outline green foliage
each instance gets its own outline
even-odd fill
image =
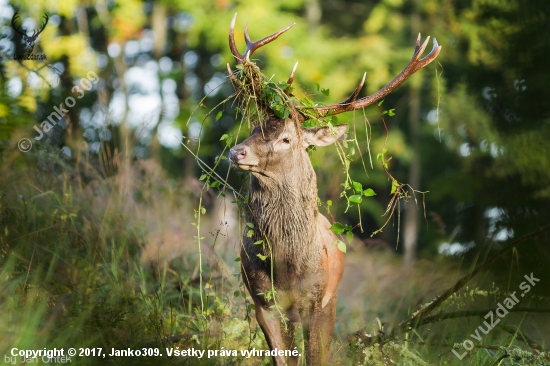
[[[98,6],[88,3],[19,1],[5,5],[36,21],[44,11],[52,17],[34,50],[48,55],[48,63],[14,61],[9,50],[12,44],[16,52],[22,48],[19,35],[6,32],[0,58],[0,138],[1,167],[0,312],[0,352],[14,345],[24,348],[63,347],[72,342],[87,346],[139,346],[153,343],[216,348],[225,345],[238,349],[266,347],[260,331],[249,323],[253,308],[239,280],[223,278],[225,288],[217,285],[212,264],[240,267],[233,251],[228,259],[214,238],[220,237],[215,199],[233,194],[241,215],[250,199],[231,189],[242,182],[244,176],[227,172],[227,150],[243,139],[269,106],[279,118],[288,116],[290,104],[307,113],[311,106],[345,99],[365,70],[368,74],[364,95],[372,94],[399,73],[410,59],[416,32],[436,36],[444,48],[435,65],[430,65],[373,108],[340,116],[310,117],[303,127],[349,123],[350,131],[337,149],[309,149],[318,177],[320,204],[333,219],[332,231],[339,236],[335,244],[351,262],[357,253],[346,246],[354,240],[353,228],[359,241],[371,242],[367,235],[391,222],[395,227],[378,234],[376,243],[396,243],[402,202],[414,197],[404,212],[426,203],[427,230],[417,229],[420,256],[431,261],[440,257],[437,250],[442,243],[474,243],[483,256],[501,244],[495,235],[503,229],[517,237],[548,222],[550,189],[549,136],[549,96],[547,1],[424,1],[413,4],[397,0],[362,2],[284,0],[230,3],[222,1],[144,3],[125,0]],[[254,99],[238,107],[225,102],[233,91],[228,81],[207,98],[204,86],[235,63],[227,48],[227,28],[234,11],[238,11],[237,30],[250,20],[249,32],[253,41],[296,20],[298,25],[255,55],[262,70],[258,91],[266,104],[258,108]],[[468,336],[467,322],[456,321],[450,325],[411,335],[402,344],[361,349],[362,363],[390,361],[403,364],[461,364],[448,355],[449,347],[424,345],[444,334],[452,341]],[[105,89],[88,92],[69,113],[71,131],[34,143],[32,155],[15,151],[19,138],[36,136],[32,125],[41,123],[69,95],[74,83],[91,71],[97,72]],[[357,324],[378,314],[399,319],[427,296],[429,275],[408,299],[389,285],[384,291],[368,288],[360,297],[360,321],[349,318],[347,304],[339,305],[339,324]],[[547,362],[513,336],[500,334],[486,340],[502,349],[476,349],[467,362],[480,365],[507,364],[543,364]],[[149,117],[130,113],[142,89],[127,84],[129,73],[148,69],[154,75],[155,97],[167,104]],[[514,260],[490,270],[500,284],[512,276],[508,268],[539,268],[548,254],[543,240],[518,251]],[[172,227],[179,227],[177,247],[188,250],[177,260],[149,264],[147,248],[165,248]],[[420,95],[418,144],[413,143],[408,93],[416,88]],[[165,122],[181,131],[185,145],[171,149],[158,140]],[[466,310],[482,301],[477,294],[451,299],[450,304]],[[410,163],[419,162],[422,174],[419,186],[407,187]],[[295,61],[301,61],[288,99],[285,78]],[[110,123],[107,111],[116,112],[122,100],[124,114],[117,123]],[[377,281],[400,266],[395,263],[373,274]],[[451,264],[467,266],[477,259],[477,252]],[[176,118],[163,111],[174,101],[180,111]],[[376,312],[370,305],[374,297],[388,299]],[[162,165],[163,169],[141,172],[142,164]],[[413,189],[432,192],[418,203]],[[251,238],[259,232],[243,222],[242,228]],[[242,32],[235,32],[239,50],[245,48]],[[73,156],[59,158],[60,147],[67,147]],[[268,243],[254,237],[255,245],[269,251]],[[545,326],[546,319],[534,318],[525,323]],[[245,78],[246,67],[237,64],[237,77]],[[132,56],[129,41],[140,45],[138,54]],[[495,219],[484,216],[493,209],[503,213]],[[395,220],[381,216],[396,211]],[[108,54],[118,45],[120,56]],[[207,246],[219,257],[212,261]],[[194,53],[199,58],[194,66],[190,61]],[[171,81],[177,90],[170,97]],[[190,134],[199,124],[201,133]],[[224,337],[217,337],[220,323]],[[401,307],[393,307],[397,297]],[[247,362],[231,359],[227,363]]]

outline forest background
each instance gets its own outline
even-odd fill
[[[346,240],[346,272],[341,287],[332,363],[381,363],[393,353],[396,362],[420,364],[544,364],[550,340],[550,298],[548,228],[550,221],[550,68],[550,5],[547,1],[449,0],[392,0],[370,1],[324,0],[241,1],[219,0],[187,1],[0,1],[0,313],[0,357],[12,348],[80,347],[187,347],[240,350],[266,347],[239,275],[238,251],[245,226],[231,191],[208,176],[211,167],[233,187],[245,187],[246,177],[228,166],[227,147],[247,137],[248,130],[230,97],[235,92],[227,77],[226,64],[235,67],[227,42],[230,20],[237,11],[236,41],[243,50],[245,22],[254,41],[295,21],[296,26],[254,56],[264,75],[285,82],[295,62],[300,62],[293,85],[295,96],[327,104],[345,99],[367,71],[365,89],[359,97],[376,92],[402,70],[411,58],[417,35],[436,37],[443,50],[437,59],[385,99],[382,105],[338,116],[338,123],[348,123],[357,140],[347,148],[350,178],[377,193],[346,211],[347,201],[341,194],[346,175],[336,148],[318,149],[310,153],[318,178],[320,209],[332,221],[353,227],[353,240]],[[376,317],[385,324],[386,333],[492,255],[510,244],[515,245],[433,312],[441,317],[429,327],[419,327],[392,341],[387,353],[368,346],[364,333],[377,333]],[[450,348],[461,343],[484,321],[483,316],[517,288],[530,273],[541,280],[505,319],[460,362]],[[415,189],[415,197],[400,197],[394,211],[384,214],[392,197],[392,183],[377,156],[383,152],[391,176]],[[15,60],[31,49],[17,29],[30,36],[47,18],[47,22],[30,53],[45,56],[42,60]],[[250,360],[239,357],[203,359],[203,364],[268,363],[269,358]],[[93,357],[77,359],[79,364],[101,363]],[[170,359],[175,364],[198,360]],[[112,364],[134,361],[117,359]]]

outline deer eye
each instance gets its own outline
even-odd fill
[[[290,139],[288,138],[283,138],[282,142],[283,140],[283,142],[288,144],[289,142],[290,144]]]

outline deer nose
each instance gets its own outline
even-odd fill
[[[234,163],[238,163],[238,161],[243,159],[245,158],[247,154],[246,149],[245,147],[235,147],[231,149],[230,148],[229,156],[230,160]]]

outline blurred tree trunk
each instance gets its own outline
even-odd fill
[[[312,33],[317,29],[321,20],[322,10],[318,0],[306,0],[305,7],[306,5],[306,16],[308,23],[309,29]]]
[[[152,15],[152,28],[154,36],[153,53],[155,60],[158,60],[165,55],[167,40],[167,9],[163,4],[155,3]],[[163,96],[160,92],[161,104],[156,124],[152,131],[153,135],[149,149],[151,158],[157,161],[161,161],[160,151],[161,149],[160,143],[158,140],[158,127],[161,122],[164,108],[163,104]]]
[[[167,43],[167,26],[166,22],[167,16],[167,10],[164,5],[159,3],[155,3],[153,10],[152,17],[152,28],[154,36],[153,53],[155,59],[158,60],[164,55],[165,47]]]
[[[408,184],[415,189],[420,189],[420,172],[421,168],[420,161],[419,131],[420,115],[420,84],[421,80],[419,76],[415,75],[410,79],[409,106],[410,140],[412,152],[412,158],[409,169],[409,173]],[[419,208],[411,201],[408,205],[405,213],[404,234],[404,260],[406,265],[410,266],[416,261],[417,249],[419,214]],[[413,12],[411,16],[411,32],[415,40],[420,28],[420,19],[417,0],[413,0]]]
[[[80,125],[79,120],[78,107],[70,108],[63,102],[63,107],[68,109],[67,118],[67,134],[65,138],[65,143],[74,154],[80,147],[83,139],[83,131]],[[60,77],[61,90],[67,91],[71,91],[74,85],[73,82],[73,77],[68,55],[63,55],[60,59],[64,70]],[[61,21],[59,27],[59,32],[61,36],[69,36],[74,33],[74,28],[73,30],[71,19],[65,17],[61,17]]]

